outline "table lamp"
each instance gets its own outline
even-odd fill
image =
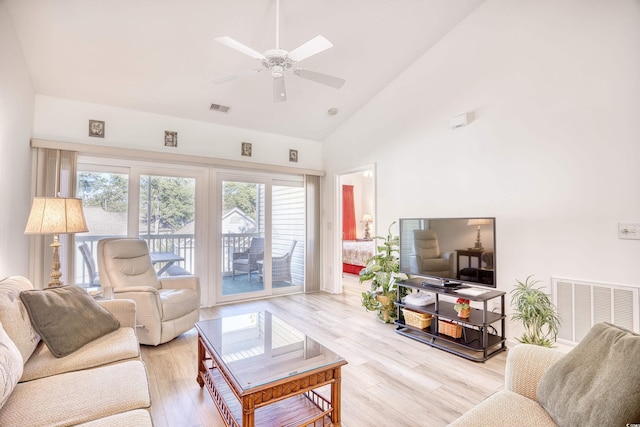
[[[477,218],[473,219],[469,219],[467,225],[476,225],[477,227],[477,236],[475,244],[473,248],[468,248],[471,250],[477,250],[479,251],[484,250],[484,247],[482,246],[480,234],[480,226],[483,225],[487,225],[491,224],[491,219]]]
[[[365,226],[364,233],[365,231],[364,239],[367,240],[371,240],[370,228],[369,224],[373,221],[371,215],[366,213],[363,217],[362,222],[366,223],[365,224]]]
[[[36,234],[40,235],[53,234],[54,240],[50,246],[53,248],[52,271],[50,275],[51,279],[48,284],[49,287],[63,285],[63,282],[59,280],[63,273],[59,272],[60,267],[59,248],[61,245],[58,238],[59,234],[64,234],[84,232],[88,231],[82,207],[82,200],[78,198],[34,197],[28,221],[25,230],[25,234]]]

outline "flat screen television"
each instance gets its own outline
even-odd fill
[[[400,218],[399,223],[400,248],[399,246],[400,271],[407,274],[425,278],[424,284],[454,287],[468,285],[476,285],[496,288],[496,257],[495,244],[496,240],[495,217],[473,217],[471,218]]]

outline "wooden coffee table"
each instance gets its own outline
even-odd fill
[[[279,425],[303,426],[314,425],[331,425],[339,427],[341,422],[340,414],[341,367],[347,363],[343,358],[316,342],[268,311],[263,311],[197,322],[195,326],[198,332],[198,382],[201,387],[206,386],[225,424],[229,426]]]

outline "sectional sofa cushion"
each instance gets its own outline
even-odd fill
[[[76,286],[64,286],[41,290],[22,291],[20,297],[26,307],[34,327],[53,355],[57,357],[63,357],[72,353],[91,341],[117,330],[120,326],[118,320],[107,310],[101,306],[84,290]]]
[[[640,365],[634,359],[640,352],[640,335],[608,323],[600,323],[593,326],[589,332],[575,348],[548,369],[541,378],[537,391],[538,400],[559,426],[595,425],[602,426],[622,426],[640,422]]]
[[[149,411],[145,409],[138,409],[113,415],[96,420],[87,422],[87,423],[78,424],[77,427],[129,427],[152,426],[152,420]]]
[[[11,276],[0,281],[0,322],[2,323],[7,334],[19,350],[24,361],[28,360],[31,355],[40,341],[40,337],[35,330],[32,325],[26,309],[20,298],[20,292],[27,290],[32,290],[33,287],[29,280],[20,276]]]
[[[23,371],[23,364],[22,357],[18,349],[6,333],[0,322],[0,408],[2,407],[14,389]]]
[[[102,337],[98,338],[83,346],[81,351],[77,351],[61,358],[56,358],[45,344],[41,344],[24,366],[23,374],[19,382],[24,382],[72,371],[77,371],[126,360],[138,358],[140,354],[138,342],[133,328],[128,327],[119,329]]]
[[[34,427],[71,426],[97,420],[117,414],[135,410],[149,408],[151,404],[147,375],[143,362],[139,360],[131,360],[97,368],[61,374],[18,384],[0,412],[0,427]],[[146,425],[144,424],[123,424],[130,426]],[[118,426],[116,422],[111,426]]]

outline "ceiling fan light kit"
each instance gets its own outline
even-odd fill
[[[287,71],[301,78],[309,80],[338,89],[344,85],[345,80],[337,77],[314,71],[294,68],[296,63],[333,47],[332,43],[323,36],[318,35],[289,52],[279,47],[279,0],[276,0],[276,48],[268,50],[263,54],[227,36],[215,38],[217,42],[243,53],[255,59],[260,60],[263,67],[272,73],[273,101],[278,102],[286,101],[286,92],[284,78]],[[242,78],[255,76],[261,73],[263,69],[255,69],[242,71],[231,75],[214,79],[213,82],[218,84]]]

